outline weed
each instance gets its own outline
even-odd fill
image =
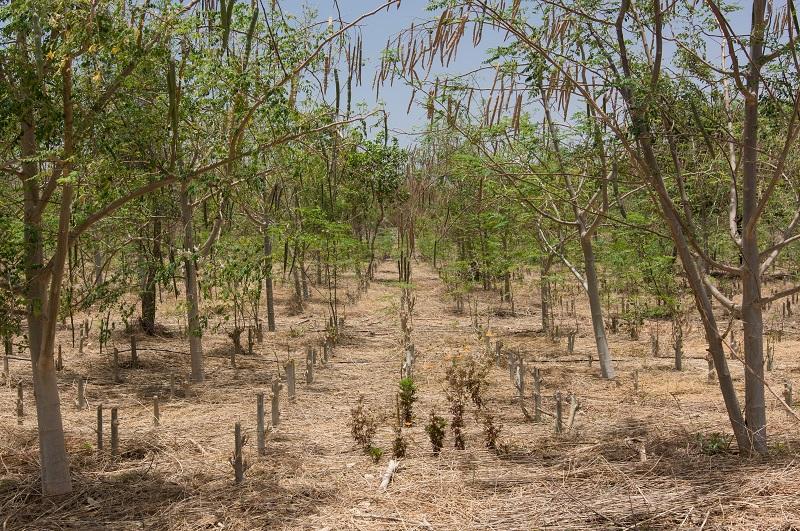
[[[369,446],[366,450],[367,454],[372,458],[373,462],[377,464],[380,460],[383,455],[383,450],[379,447]]]
[[[710,434],[704,435],[699,433],[695,435],[695,440],[700,452],[706,455],[715,455],[726,454],[730,452],[730,448],[732,441],[732,436],[718,432],[714,432]]]

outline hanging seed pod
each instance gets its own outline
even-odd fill
[[[335,91],[335,111],[337,118],[340,114],[340,95],[341,91],[340,84],[338,69],[333,70],[334,75]]]
[[[417,91],[416,87],[412,91],[410,99],[407,108],[407,114],[410,114],[411,108],[413,104]]]
[[[352,72],[349,72],[347,80],[347,99],[346,116],[348,120],[351,114],[352,90]]]

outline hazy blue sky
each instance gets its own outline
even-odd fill
[[[363,72],[363,86],[353,88],[353,102],[364,101],[370,108],[382,101],[390,114],[389,125],[402,144],[414,143],[415,133],[420,131],[425,122],[424,111],[414,104],[409,115],[407,111],[411,91],[401,80],[392,86],[386,85],[380,89],[379,99],[376,99],[375,91],[372,87],[373,76],[380,63],[381,52],[385,47],[387,39],[393,38],[402,30],[409,27],[413,21],[415,25],[438,14],[425,10],[429,0],[403,0],[400,9],[393,7],[388,12],[384,10],[364,21],[361,26],[364,43],[364,52],[365,64]],[[499,42],[499,38],[494,34],[484,39],[479,50],[473,50],[470,39],[465,38],[457,58],[450,66],[449,72],[463,72],[479,66],[485,58],[487,50]],[[345,21],[353,20],[360,15],[384,3],[380,0],[339,0],[342,17]],[[305,0],[304,4],[316,10],[322,20],[338,16],[333,0]]]
[[[372,87],[373,76],[380,62],[380,55],[388,40],[413,23],[418,24],[440,14],[427,11],[428,0],[403,0],[400,9],[392,7],[388,12],[384,10],[362,22],[361,29],[364,42],[364,55],[363,86],[353,88],[353,103],[363,100],[371,109],[382,101],[390,115],[389,123],[394,135],[405,145],[413,143],[417,133],[421,131],[425,122],[424,110],[417,105],[412,105],[410,115],[407,111],[411,91],[401,80],[392,87],[387,85],[381,88],[378,100]],[[487,29],[479,48],[474,50],[468,34],[463,40],[457,58],[447,69],[451,74],[467,72],[479,66],[486,58],[488,49],[502,43],[502,36]],[[298,12],[303,5],[317,11],[320,20],[339,17],[333,0],[287,0],[281,5],[289,11]],[[338,4],[344,21],[350,21],[384,3],[383,0],[339,0]],[[746,8],[730,15],[729,21],[737,33],[746,32],[750,22],[750,8]],[[444,71],[434,67],[434,78],[436,71]],[[777,4],[784,4],[779,0]]]

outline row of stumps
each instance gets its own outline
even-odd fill
[[[565,399],[561,391],[556,391],[553,396],[555,407],[554,412],[545,411],[542,407],[542,386],[543,380],[540,369],[536,366],[527,371],[524,360],[519,353],[511,350],[506,350],[506,356],[503,356],[503,342],[499,340],[494,343],[494,358],[497,366],[502,367],[504,362],[508,369],[510,379],[517,393],[517,399],[525,417],[536,422],[541,422],[543,414],[554,418],[554,430],[557,435],[573,429],[577,413],[580,409],[580,403],[576,395],[572,393],[569,394],[569,410],[565,429],[564,414]],[[525,381],[527,373],[531,376],[532,385],[533,413],[531,416],[526,406]],[[487,334],[484,338],[487,353],[491,354],[490,338]]]
[[[333,341],[326,340],[322,348],[321,357],[318,349],[308,346],[305,350],[305,371],[304,375],[306,384],[311,385],[315,380],[315,368],[324,368],[333,355]],[[247,442],[247,436],[243,434],[241,421],[236,421],[234,428],[234,450],[230,463],[234,470],[234,481],[238,484],[244,481],[245,473],[249,466],[244,458],[243,450]],[[256,441],[257,453],[259,457],[266,456],[266,442],[268,430],[266,420],[265,393],[261,392],[256,394]],[[271,384],[271,416],[270,429],[275,429],[281,423],[280,406],[280,395],[284,386],[280,379],[274,379]],[[290,359],[283,365],[286,384],[288,402],[294,402],[296,398],[296,360]]]

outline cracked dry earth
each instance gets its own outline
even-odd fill
[[[580,312],[586,301],[577,298],[579,329],[574,355],[540,333],[536,278],[530,276],[515,283],[516,317],[500,311],[497,293],[477,292],[480,321],[506,348],[520,351],[528,366],[542,369],[545,413],[553,411],[553,393],[576,394],[581,404],[573,431],[556,436],[550,415],[537,424],[525,418],[505,367],[492,366],[484,393],[485,408],[501,426],[501,452],[485,449],[482,425],[470,404],[466,418],[466,451],[454,450],[449,432],[441,456],[433,457],[424,427],[432,407],[442,416],[449,417],[444,374],[449,363],[467,356],[481,357],[483,343],[468,315],[457,315],[434,269],[422,261],[413,264],[413,286],[416,299],[412,335],[418,355],[415,370],[418,397],[413,425],[403,431],[410,447],[386,492],[377,489],[391,453],[397,387],[400,376],[399,288],[395,264],[383,262],[368,292],[346,307],[346,334],[327,366],[317,368],[315,383],[298,382],[296,402],[281,401],[281,424],[268,434],[266,457],[258,457],[255,450],[255,394],[266,391],[287,354],[295,357],[300,377],[305,345],[319,345],[326,314],[322,300],[315,300],[301,316],[284,316],[290,284],[278,284],[278,333],[268,334],[253,356],[238,356],[235,370],[227,358],[231,342],[220,332],[206,335],[207,382],[193,387],[192,396],[169,399],[169,373],[188,374],[184,340],[177,337],[141,338],[141,346],[163,349],[142,352],[140,369],[123,369],[123,384],[112,384],[109,355],[101,355],[91,340],[83,357],[70,347],[68,330],[58,332],[65,349],[65,369],[61,374],[62,402],[76,491],[62,500],[43,500],[38,494],[35,420],[29,415],[19,427],[14,414],[15,390],[0,389],[0,520],[4,529],[591,529],[739,528],[788,529],[800,527],[800,472],[797,461],[798,423],[771,400],[769,407],[774,450],[767,460],[742,460],[732,452],[710,452],[707,440],[725,440],[726,418],[717,386],[706,381],[703,342],[696,329],[686,339],[687,369],[676,374],[669,358],[650,358],[648,341],[611,335],[618,377],[612,382],[599,379],[597,366],[585,362],[594,347],[588,315]],[[121,456],[116,462],[94,451],[95,405],[120,408]],[[380,419],[374,443],[385,451],[376,465],[350,437],[350,410],[363,394],[365,406]],[[234,485],[230,459],[233,449],[233,424],[239,419],[247,436],[245,455],[248,467],[243,485]],[[784,341],[777,350],[773,386],[798,374],[797,341]],[[77,375],[87,376],[89,408],[79,411],[73,402]],[[161,426],[152,427],[151,396],[161,395]],[[18,362],[13,372],[30,394],[30,369]],[[177,309],[163,312],[165,324],[180,313]],[[124,346],[128,338],[117,332],[112,341]],[[632,372],[638,372],[639,390],[632,389]]]

